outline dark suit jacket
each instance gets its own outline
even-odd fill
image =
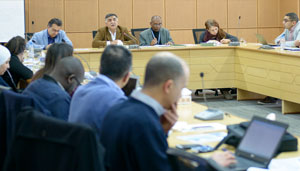
[[[111,35],[108,29],[108,27],[103,27],[99,29],[92,43],[92,47],[95,48],[101,48],[106,46],[107,41],[112,41]],[[120,40],[122,41],[124,45],[138,44],[138,40],[128,32],[127,28],[120,26],[117,27],[116,36],[116,40]],[[125,33],[131,37],[132,39],[128,38],[130,37],[124,35],[124,33]],[[132,40],[133,39],[135,40]]]

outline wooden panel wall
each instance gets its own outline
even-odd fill
[[[116,13],[119,17],[119,24],[128,28],[142,28],[149,27],[150,19],[152,15],[160,15],[163,19],[163,26],[170,30],[175,43],[194,43],[192,32],[192,28],[204,28],[204,22],[208,19],[216,19],[224,30],[249,42],[257,42],[255,34],[259,33],[264,35],[268,42],[273,42],[274,38],[282,32],[282,19],[287,12],[295,12],[299,14],[299,0],[204,0],[143,0],[71,0],[25,0],[26,28],[26,32],[36,32],[46,28],[48,20],[54,17],[62,18],[63,23],[63,28],[72,40],[75,48],[86,48],[91,47],[92,35],[92,31],[104,26],[104,18],[106,13]],[[241,17],[239,26],[239,15]]]

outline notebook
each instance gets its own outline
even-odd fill
[[[128,81],[128,82],[122,89],[126,96],[130,96],[130,95],[135,88],[137,88],[139,81],[139,76],[133,75],[131,75]]]
[[[250,167],[255,167],[266,168],[271,160],[274,156],[281,142],[282,138],[286,131],[289,125],[280,122],[272,121],[259,117],[254,116],[252,119],[248,128],[237,149],[236,150],[235,155],[237,162],[235,165],[230,166],[230,169],[235,170],[245,170]]]
[[[260,44],[261,43],[263,45],[276,46],[280,46],[276,44],[268,44],[268,43],[264,37],[264,36],[260,34],[256,34],[256,36]]]

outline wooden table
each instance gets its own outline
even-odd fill
[[[282,113],[300,113],[300,52],[293,52],[277,50],[266,50],[258,49],[259,46],[255,44],[249,44],[238,47],[231,47],[226,45],[214,47],[192,46],[185,47],[183,46],[176,46],[161,48],[156,48],[158,47],[131,50],[133,57],[133,73],[140,76],[141,81],[143,83],[145,67],[151,57],[158,52],[165,51],[171,52],[181,57],[186,61],[190,68],[190,77],[188,85],[188,89],[202,89],[201,79],[199,74],[204,71],[205,89],[214,88],[230,88],[234,87],[238,89],[238,100],[260,99],[266,96],[270,96],[282,99]],[[74,55],[79,55],[87,60],[93,70],[98,72],[100,63],[100,59],[103,49],[75,49]],[[87,65],[83,62],[86,69]]]
[[[224,120],[210,121],[203,121],[196,119],[193,118],[195,114],[204,110],[208,108],[199,104],[193,102],[192,104],[184,105],[178,105],[178,109],[179,121],[184,121],[190,124],[209,123],[209,122],[214,123],[220,123],[226,125],[235,124],[246,121],[246,120],[230,114],[226,115],[225,116]],[[168,142],[170,147],[174,147],[178,144],[191,144],[191,142],[188,142],[177,138],[178,136],[191,135],[195,134],[208,133],[207,132],[200,131],[195,131],[186,133],[173,131],[169,137],[168,138]],[[276,158],[284,158],[299,157],[300,155],[300,154],[299,150],[298,151],[294,152],[284,152],[278,155]],[[230,150],[234,151],[234,147],[224,144],[218,149],[221,150],[222,148],[226,148]],[[206,157],[210,156],[213,153],[202,153],[201,156]],[[214,143],[209,143],[205,145],[210,145],[213,147],[217,144],[219,143],[217,142],[212,142]],[[299,148],[300,150],[300,144],[298,144],[298,150]],[[298,141],[299,143],[299,139],[298,137]]]

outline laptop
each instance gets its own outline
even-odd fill
[[[289,125],[280,122],[272,121],[259,117],[254,116],[251,121],[249,126],[244,135],[239,145],[236,150],[235,155],[237,162],[236,164],[229,167],[232,170],[246,170],[250,167],[268,168],[267,167],[271,160],[275,155],[278,149],[281,142],[282,138],[286,131]]]
[[[139,83],[139,76],[133,75],[131,75],[128,81],[128,82],[122,89],[126,96],[130,96],[130,94],[131,94],[133,90],[137,88]]]
[[[274,44],[269,44],[266,40],[263,35],[259,34],[256,34],[256,36],[260,44],[261,43],[263,45],[275,46],[279,46],[280,45]]]

